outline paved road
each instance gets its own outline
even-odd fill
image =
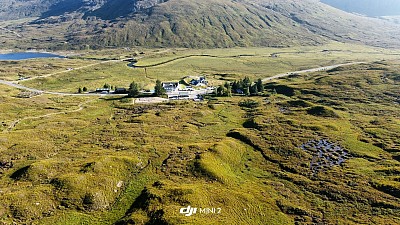
[[[29,91],[34,92],[44,93],[44,91],[32,88],[26,87],[22,85],[16,84],[18,83],[2,80],[0,80],[0,84],[2,84],[6,85],[20,89]]]
[[[0,84],[8,85],[9,86],[28,91],[35,92],[43,94],[43,93],[50,94],[66,96],[71,96],[69,95],[78,96],[106,96],[107,94],[86,93],[80,93],[82,94],[76,93],[72,93],[58,92],[39,90],[34,88],[30,88],[22,85],[17,81],[11,81],[1,80],[0,78]],[[109,60],[96,63],[83,66],[73,69],[76,70],[81,69],[101,64],[105,63],[114,62],[118,62],[130,60],[134,59],[132,58],[124,58],[126,59],[116,60]],[[23,81],[26,81],[41,78],[49,77],[55,75],[68,72],[71,70],[64,70],[66,71],[61,71],[53,73],[35,77],[28,78]],[[126,94],[124,94],[111,94],[113,95],[122,96]]]
[[[66,73],[72,71],[86,68],[94,66],[101,64],[115,62],[120,62],[132,60],[135,58],[125,58],[123,59],[115,60],[111,60],[103,61],[78,67],[74,68],[71,70],[66,70],[57,72],[44,75],[40,76],[38,76],[27,78],[21,81],[25,81],[32,80],[40,78],[44,78],[59,74]]]
[[[295,74],[309,73],[311,72],[324,71],[333,69],[338,67],[352,65],[366,63],[364,62],[354,62],[350,63],[339,64],[328,66],[315,68],[303,70],[290,72],[285,73],[276,75],[266,78],[265,78],[261,81],[265,82],[276,79],[284,77]]]
[[[29,91],[34,92],[50,94],[66,96],[104,96],[111,95],[109,94],[104,94],[86,93],[78,94],[72,93],[56,92],[40,90],[32,88],[27,87],[19,84],[15,82],[0,80],[0,84],[2,84],[6,85],[20,89]],[[339,64],[328,66],[309,69],[291,72],[275,75],[271,77],[265,78],[262,81],[264,82],[279,78],[288,76],[293,74],[297,74],[313,72],[322,71],[333,69],[341,66],[345,66],[366,63],[364,62],[354,62],[350,63]],[[203,91],[193,91],[188,94],[190,95],[204,94],[204,92],[208,92],[208,90]],[[112,96],[122,96],[126,94],[124,94],[112,94]],[[124,61],[122,60],[117,60],[120,61]],[[178,93],[175,94],[179,95]],[[123,59],[126,60],[128,59]]]
[[[3,80],[0,80],[0,84],[2,84],[17,88],[23,90],[29,91],[32,92],[36,92],[42,94],[49,94],[67,96],[106,96],[110,95],[115,96],[124,96],[127,94],[105,94],[87,93],[73,93],[57,92],[40,90],[32,88],[27,87],[14,82],[7,81]]]

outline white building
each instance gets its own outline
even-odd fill
[[[168,92],[178,91],[179,86],[179,82],[163,82],[162,84],[163,88],[167,91],[165,92]]]

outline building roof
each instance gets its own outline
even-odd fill
[[[110,89],[108,88],[97,88],[96,91],[110,91]]]
[[[177,85],[180,83],[178,82],[162,82],[162,85]]]

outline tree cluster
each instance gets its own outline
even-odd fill
[[[245,77],[245,78],[241,80],[235,81],[232,83],[227,82],[223,85],[221,85],[217,88],[216,93],[217,96],[231,96],[233,92],[234,93],[239,94],[243,94],[247,96],[252,95],[257,95],[262,92],[264,92],[264,87],[261,79],[259,79],[255,82],[252,82],[250,78],[249,77]]]
[[[103,88],[110,89],[110,90],[114,89],[113,86],[112,86],[109,84],[105,83],[103,86]]]
[[[131,97],[135,97],[139,96],[140,92],[140,88],[138,84],[137,83],[133,81],[130,85],[128,91],[128,96]],[[159,80],[157,80],[154,89],[154,95],[158,97],[159,97],[165,94],[166,92],[166,91],[162,85],[162,82]]]
[[[226,82],[224,85],[220,85],[216,90],[216,95],[219,96],[225,96],[230,97],[232,94],[232,88],[230,84],[231,83]]]
[[[81,88],[80,86],[78,89],[78,93],[86,92],[89,90],[85,87]]]

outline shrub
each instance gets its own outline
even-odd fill
[[[287,106],[292,107],[311,107],[312,105],[312,104],[303,100],[291,100],[289,101],[288,101],[284,103],[281,104]]]
[[[253,100],[247,99],[246,100],[240,101],[239,104],[240,107],[251,108],[257,108],[259,106],[259,102]]]
[[[317,116],[328,117],[338,118],[339,116],[332,110],[325,108],[327,107],[319,106],[314,106],[307,110],[307,113],[311,115]]]

